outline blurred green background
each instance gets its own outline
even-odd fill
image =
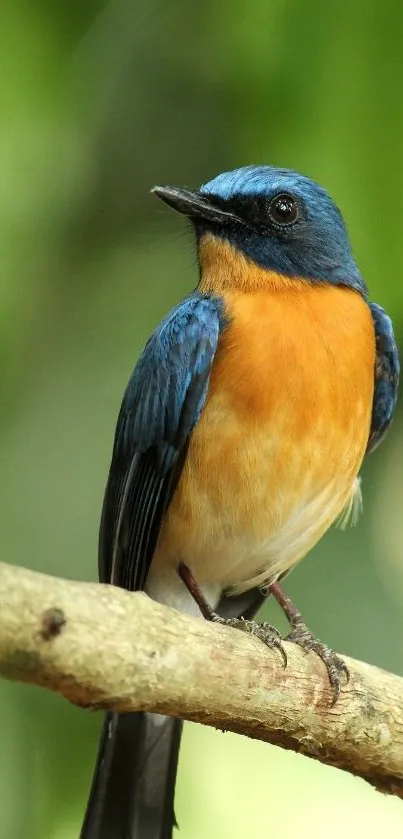
[[[124,386],[145,340],[164,312],[196,284],[193,238],[182,221],[151,197],[148,189],[157,182],[194,186],[223,170],[245,164],[267,162],[298,169],[325,184],[345,213],[360,266],[374,298],[392,313],[399,341],[403,336],[403,289],[401,259],[403,212],[403,58],[403,5],[397,0],[340,3],[320,0],[251,0],[244,2],[149,0],[148,4],[120,0],[107,4],[94,0],[55,4],[45,0],[3,0],[0,13],[0,229],[1,251],[0,312],[1,395],[0,436],[0,523],[2,559],[70,578],[95,579],[97,531],[115,421]],[[222,839],[311,837],[402,837],[403,802],[379,795],[360,780],[267,745],[188,725],[182,747],[176,809],[183,839]],[[332,531],[287,581],[288,590],[317,634],[338,650],[403,674],[403,482],[403,420],[399,415],[387,440],[363,468],[364,515],[354,531]],[[0,839],[76,839],[86,803],[101,719],[41,690],[4,682],[0,686]],[[270,604],[266,614],[282,629],[278,608]]]

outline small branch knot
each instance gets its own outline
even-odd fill
[[[57,607],[52,607],[43,612],[41,619],[41,625],[40,634],[44,641],[49,641],[60,635],[67,621],[63,610]]]

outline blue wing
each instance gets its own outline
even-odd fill
[[[383,439],[391,422],[396,404],[398,388],[400,367],[398,351],[394,336],[392,321],[383,309],[375,303],[369,303],[374,323],[376,343],[375,384],[370,434],[366,453],[372,452]]]
[[[169,313],[148,341],[129,382],[123,400],[116,428],[112,459],[104,500],[99,539],[99,575],[101,581],[113,583],[131,590],[143,589],[164,516],[183,468],[190,436],[199,418],[206,398],[211,370],[220,332],[225,324],[221,300],[195,292]]]

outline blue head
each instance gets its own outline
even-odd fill
[[[197,192],[167,187],[156,187],[155,192],[169,204],[193,220],[198,238],[207,232],[226,240],[257,265],[284,275],[352,287],[366,296],[366,287],[354,259],[345,225],[340,212],[326,191],[312,180],[293,171],[266,166],[250,166],[221,174],[201,187]]]

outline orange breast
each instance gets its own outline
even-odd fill
[[[201,418],[193,434],[184,470],[163,528],[155,562],[186,560],[201,584],[220,582],[238,591],[274,578],[294,564],[314,545],[351,499],[368,440],[373,394],[375,350],[374,331],[369,308],[358,294],[345,288],[294,281],[277,282],[262,291],[222,290],[230,323],[223,333],[214,364],[207,401]]]

